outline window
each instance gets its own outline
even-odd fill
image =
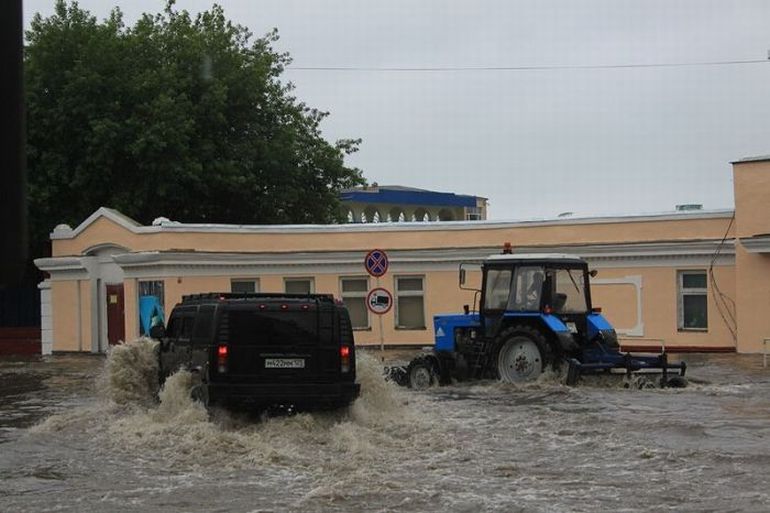
[[[678,276],[678,326],[680,330],[706,330],[708,326],[707,297],[707,282],[706,271],[679,271]]]
[[[231,282],[231,292],[236,293],[254,293],[259,292],[259,279],[232,279]]]
[[[164,323],[164,317],[163,309],[164,301],[164,282],[161,280],[153,281],[138,281],[139,317],[139,335],[145,335],[149,334],[150,328],[159,322]]]
[[[213,305],[201,305],[198,312],[192,333],[192,338],[200,343],[210,343],[210,340],[213,335],[215,308]]]
[[[479,207],[469,207],[465,208],[466,220],[481,220],[481,208]]]
[[[396,327],[402,329],[425,329],[424,300],[423,277],[408,276],[406,277],[396,277]]]
[[[487,274],[486,292],[485,301],[485,308],[488,310],[504,310],[509,298],[512,274],[510,270],[504,270],[490,269]]]
[[[364,277],[352,277],[348,278],[341,278],[340,282],[341,296],[343,301],[349,312],[353,329],[364,329],[369,328],[369,320],[368,309],[365,303],[368,290],[368,278]]]
[[[313,278],[288,278],[284,280],[285,290],[286,294],[310,294],[314,292],[314,282]]]
[[[177,315],[172,315],[169,321],[167,331],[168,336],[172,338],[177,338],[181,335],[182,318]]]
[[[539,310],[543,291],[543,286],[545,274],[543,268],[538,266],[522,266],[516,268],[516,272],[513,286],[514,290],[509,303],[509,310],[528,311]]]
[[[193,328],[195,321],[195,315],[194,311],[192,312],[185,312],[181,318],[182,324],[181,328],[180,339],[185,339],[189,340],[191,337],[193,332]]]
[[[585,292],[585,283],[582,269],[574,268],[572,269],[560,269],[553,271],[553,275],[555,283],[555,293],[552,299],[552,306],[555,312],[560,313],[578,313],[582,314],[587,312],[587,302]]]

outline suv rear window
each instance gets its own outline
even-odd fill
[[[234,309],[227,312],[230,331],[230,343],[234,345],[317,345],[318,340],[317,315],[310,315],[306,312],[261,312],[253,310],[238,310]]]
[[[210,339],[212,335],[215,307],[212,305],[202,305],[199,309],[197,318],[192,335],[193,339],[206,341]]]

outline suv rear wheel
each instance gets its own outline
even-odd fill
[[[194,385],[191,389],[190,395],[193,401],[197,401],[201,403],[204,407],[208,409],[210,405],[208,390],[207,386],[203,384]]]

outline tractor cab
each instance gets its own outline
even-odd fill
[[[496,337],[511,319],[544,315],[557,317],[574,334],[585,334],[587,330],[586,316],[593,312],[591,303],[588,266],[585,261],[575,256],[560,254],[504,254],[488,257],[482,265],[482,281],[481,302],[479,306],[480,326],[485,337]]]

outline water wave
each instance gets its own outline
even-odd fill
[[[70,431],[87,434],[98,439],[99,443],[117,452],[126,452],[164,462],[177,468],[217,465],[231,468],[256,467],[266,463],[289,466],[296,469],[324,466],[335,467],[341,459],[386,460],[429,430],[428,422],[408,400],[408,393],[383,379],[381,362],[363,351],[357,355],[357,379],[361,386],[361,396],[349,408],[337,411],[258,418],[217,410],[211,414],[190,396],[192,377],[188,371],[179,371],[170,376],[159,391],[156,344],[148,338],[112,347],[97,383],[101,392],[94,403],[50,417],[32,429],[33,433]]]

